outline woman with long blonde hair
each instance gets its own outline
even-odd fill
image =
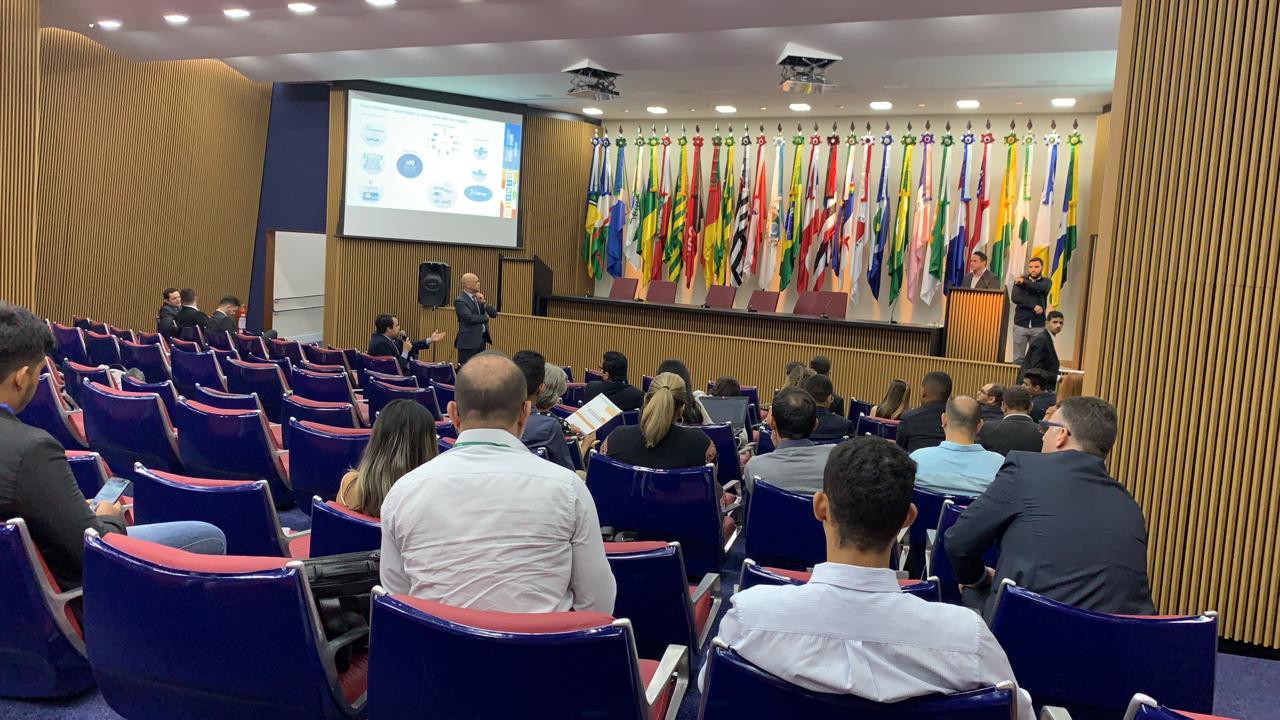
[[[619,427],[610,434],[601,450],[607,456],[632,465],[661,469],[693,467],[715,460],[715,452],[709,438],[701,430],[677,424],[692,401],[685,382],[678,374],[663,371],[652,380],[645,398],[638,425]]]
[[[411,400],[396,400],[387,404],[377,417],[368,443],[355,470],[350,471],[342,478],[336,501],[343,506],[369,516],[379,517],[382,503],[393,484],[406,474],[438,455],[438,448],[434,417],[425,407]]]

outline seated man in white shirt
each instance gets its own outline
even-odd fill
[[[925,600],[901,592],[895,573],[889,566],[890,550],[901,528],[909,526],[917,514],[911,499],[916,464],[897,446],[877,438],[858,437],[833,449],[824,473],[824,489],[814,496],[814,513],[824,526],[828,561],[816,566],[809,582],[802,586],[757,586],[736,594],[719,628],[719,637],[748,662],[790,683],[817,692],[849,694],[886,704],[924,695],[962,692],[1015,680],[1006,655],[979,615],[964,608]],[[1029,696],[1020,692],[1018,717],[1023,720],[1034,718]]]
[[[459,434],[454,447],[404,476],[393,485],[382,506],[381,584],[387,591],[479,610],[532,613],[574,610],[612,613],[616,587],[604,550],[596,509],[584,482],[572,471],[534,455],[519,440],[530,412],[524,375],[508,357],[493,351],[476,355],[459,371],[448,413]]]
[[[979,403],[973,398],[966,396],[953,396],[948,402],[941,420],[946,439],[939,446],[916,449],[910,456],[917,464],[916,487],[936,493],[975,497],[983,493],[992,482],[1004,462],[1004,455],[986,450],[975,441],[984,423]]]

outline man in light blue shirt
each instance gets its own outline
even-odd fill
[[[980,406],[976,400],[967,396],[955,396],[948,401],[941,421],[946,438],[939,446],[914,450],[909,457],[917,463],[916,487],[935,493],[974,497],[982,494],[994,479],[1004,461],[1004,456],[988,451],[976,443],[976,437],[983,424]]]

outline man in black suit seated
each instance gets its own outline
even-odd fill
[[[814,374],[805,380],[803,387],[814,399],[816,406],[816,425],[810,436],[810,440],[831,440],[849,436],[852,432],[852,425],[848,419],[833,412],[830,407],[832,402],[833,388],[831,381],[826,375]]]
[[[630,385],[627,379],[628,361],[625,355],[617,351],[606,351],[602,357],[601,369],[607,378],[602,381],[593,381],[587,384],[584,390],[584,400],[589,401],[602,393],[622,411],[638,410],[642,407],[644,395],[640,389]]]
[[[1047,409],[1057,403],[1056,394],[1052,389],[1054,379],[1048,377],[1044,370],[1032,369],[1022,374],[1024,387],[1031,393],[1031,408],[1029,413],[1032,419],[1038,423],[1043,420]]]
[[[163,303],[157,312],[156,325],[156,332],[167,337],[177,336],[179,328],[176,318],[182,306],[180,291],[176,288],[167,288],[162,292]]]
[[[941,419],[952,390],[952,381],[948,373],[937,371],[926,374],[922,382],[921,404],[905,413],[901,417],[896,440],[897,444],[909,453],[921,448],[938,446],[946,438]]]
[[[1005,389],[1002,385],[994,383],[988,383],[981,388],[975,397],[979,404],[982,420],[988,424],[1001,420],[1005,414],[1002,408]]]
[[[238,332],[238,314],[240,306],[240,302],[236,297],[228,295],[221,298],[218,305],[213,314],[209,318],[205,329],[209,331],[222,331],[233,333]]]
[[[208,328],[209,317],[197,308],[198,296],[192,288],[184,288],[179,291],[181,304],[182,306],[178,311],[175,318],[177,325],[181,328],[196,326],[203,328]]]
[[[1061,332],[1064,324],[1064,315],[1057,310],[1048,312],[1044,331],[1031,337],[1020,369],[1021,375],[1032,369],[1040,369],[1048,380],[1047,389],[1054,389],[1060,370],[1060,364],[1055,343],[1055,336]]]
[[[454,300],[454,307],[458,323],[458,330],[455,339],[459,367],[472,357],[484,351],[488,345],[492,344],[492,337],[489,331],[488,319],[498,317],[498,310],[487,304],[478,276],[472,273],[465,273],[460,280],[462,290]]]
[[[1012,451],[1040,452],[1042,443],[1042,435],[1036,421],[1030,417],[1031,403],[1030,393],[1025,387],[1013,386],[1004,391],[1003,396],[1004,415],[1002,419],[984,425],[978,435],[978,441],[985,449],[1007,456]]]
[[[1041,454],[1012,452],[992,484],[965,511],[946,535],[946,548],[959,582],[965,587],[965,605],[984,610],[990,621],[1001,583],[1006,578],[1031,591],[1085,610],[1103,613],[1143,615],[1154,614],[1147,572],[1147,537],[1143,512],[1124,487],[1109,475],[1104,461],[1116,438],[1117,418],[1114,407],[1097,397],[1076,397],[1065,400],[1044,432]],[[1001,553],[995,569],[983,565],[983,554],[997,542]]]
[[[817,355],[812,358],[809,363],[809,367],[816,373],[830,378],[832,364],[829,358],[821,355]],[[830,411],[835,414],[841,416],[845,416],[845,399],[833,390]]]
[[[988,257],[983,251],[976,251],[971,254],[969,262],[969,272],[963,276],[960,287],[968,289],[999,289],[1001,285],[999,280],[988,269]]]
[[[445,333],[437,328],[429,338],[412,343],[402,331],[397,316],[383,313],[375,318],[375,331],[371,336],[367,351],[368,355],[379,357],[395,357],[402,371],[408,374],[410,357],[415,358],[420,351],[429,348],[432,342],[437,342],[445,337]]]

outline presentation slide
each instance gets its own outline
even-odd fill
[[[517,248],[522,131],[522,115],[382,94],[352,90],[348,92],[346,172],[341,233],[345,236]]]

